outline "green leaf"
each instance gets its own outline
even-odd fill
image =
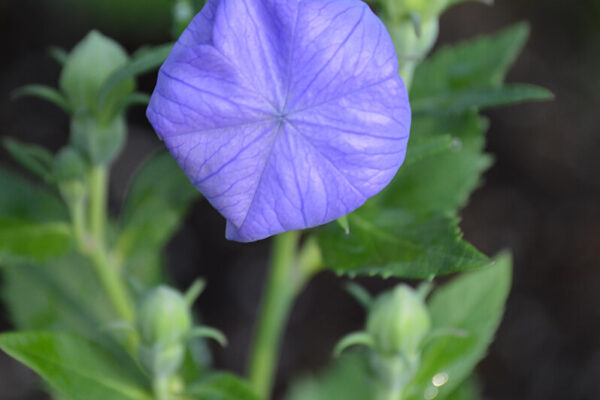
[[[133,400],[152,399],[145,387],[147,384],[137,371],[133,365],[124,365],[123,361],[114,358],[102,348],[77,336],[65,333],[53,332],[30,332],[28,333],[11,333],[0,335],[0,348],[11,356],[29,367],[38,374],[50,385],[68,400]]]
[[[68,56],[68,52],[66,52],[63,48],[55,46],[52,46],[48,48],[48,52],[52,59],[54,59],[58,64],[63,65],[67,62]]]
[[[29,144],[24,144],[10,138],[4,138],[4,146],[14,159],[30,171],[48,182],[51,180],[51,169],[54,161],[52,153],[40,146]]]
[[[118,69],[114,71],[102,86],[99,96],[99,101],[101,105],[113,90],[122,83],[139,75],[159,67],[166,59],[173,45],[171,43],[149,48],[143,49],[136,53],[131,60]]]
[[[209,376],[199,383],[191,385],[187,392],[192,398],[202,400],[261,400],[258,396],[254,394],[246,382],[233,375],[224,373],[217,373]]]
[[[463,382],[460,386],[447,396],[446,395],[445,400],[481,400],[483,397],[482,391],[480,385],[478,381],[475,377],[471,377]]]
[[[413,113],[436,114],[460,113],[474,109],[478,110],[498,106],[511,104],[528,101],[539,101],[548,100],[553,98],[553,94],[546,89],[532,85],[518,84],[513,84],[495,88],[483,88],[469,89],[453,92],[449,92],[416,100],[411,105]]]
[[[112,74],[128,63],[128,56],[125,50],[118,43],[96,31],[91,31],[70,53],[60,76],[59,85],[61,89],[66,95],[72,107],[74,112],[82,109],[100,117],[105,121],[113,119],[120,110],[120,103],[133,91],[135,84],[132,79],[123,80],[106,94],[103,102],[99,103],[99,95],[104,85]]]
[[[369,400],[374,398],[375,394],[374,380],[369,369],[367,360],[365,355],[361,353],[351,353],[343,356],[320,375],[316,377],[305,378],[293,384],[285,400],[335,400],[339,399],[348,400]]]
[[[339,273],[421,278],[478,268],[487,264],[489,260],[463,239],[458,226],[458,219],[453,217],[459,207],[466,203],[469,195],[479,182],[480,175],[491,163],[490,157],[483,153],[484,140],[483,132],[487,126],[486,122],[474,113],[434,118],[415,118],[412,135],[408,149],[407,162],[384,191],[348,216],[350,230],[348,235],[335,224],[329,224],[316,233],[322,250],[325,266]]]
[[[70,113],[71,111],[71,107],[69,103],[60,92],[53,88],[43,85],[29,85],[19,88],[12,92],[12,98],[17,99],[21,97],[29,96],[36,97],[40,98],[52,103],[57,106],[63,109],[65,112]]]
[[[442,151],[430,153],[428,157],[422,157],[401,167],[397,175],[387,188],[374,199],[385,206],[402,209],[420,213],[439,212],[454,214],[458,208],[466,204],[469,196],[479,183],[481,175],[491,164],[491,157],[483,153],[485,142],[483,134],[487,127],[487,121],[472,112],[461,115],[434,118],[430,117],[415,118],[411,135],[415,141],[438,140],[448,143],[448,136],[452,138],[452,145],[436,149]],[[412,160],[417,157],[413,156],[412,142],[409,142],[407,159]]]
[[[405,390],[405,398],[409,400],[422,400],[425,392],[435,390],[443,398],[451,393],[469,376],[476,365],[485,355],[501,320],[511,284],[512,264],[510,255],[504,254],[495,258],[495,263],[483,269],[459,276],[433,293],[428,306],[432,317],[433,329],[451,328],[467,332],[463,337],[445,336],[435,341],[425,349],[419,370],[413,380]],[[444,374],[447,378],[444,384],[438,387],[433,387],[432,380],[436,374]]]
[[[135,270],[143,270],[146,264],[152,264],[151,259],[155,258],[178,227],[191,202],[198,198],[200,194],[192,185],[172,157],[167,152],[161,152],[153,157],[140,168],[131,185],[123,209],[120,232],[117,243],[118,252],[122,258],[129,261],[129,266]],[[156,280],[156,276],[149,281]]]
[[[15,327],[22,330],[44,330],[55,329],[68,330],[96,341],[102,341],[107,344],[115,344],[108,341],[107,330],[111,323],[118,319],[103,289],[99,283],[89,260],[77,255],[71,254],[66,257],[44,263],[20,262],[7,263],[7,267],[2,270],[3,283],[1,292],[3,301],[7,308],[12,322]]]
[[[4,216],[34,222],[47,222],[68,221],[68,213],[64,204],[57,196],[40,186],[30,183],[25,179],[4,169],[0,168],[0,216]]]
[[[411,91],[411,101],[420,101],[429,97],[469,89],[500,87],[509,68],[513,63],[522,49],[529,34],[529,28],[527,24],[521,23],[508,28],[494,35],[482,37],[455,45],[442,48],[417,68]]]
[[[413,133],[405,160],[402,166],[405,168],[409,165],[418,161],[444,152],[460,145],[460,144],[452,135],[444,134],[434,136],[424,137],[419,136],[415,137]]]
[[[69,225],[61,222],[45,223],[33,223],[3,216],[0,216],[0,264],[4,264],[18,260],[27,260],[42,261],[62,256],[67,253],[71,245],[71,231]]]
[[[335,222],[316,232],[323,255],[325,267],[341,274],[356,275],[375,275],[425,279],[431,276],[478,268],[487,264],[489,260],[471,245],[463,240],[458,227],[458,219],[438,214],[426,214],[420,215],[398,209],[383,209],[366,205],[348,216],[350,225],[350,233],[346,234]]]

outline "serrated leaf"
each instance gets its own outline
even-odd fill
[[[27,333],[9,333],[0,335],[0,348],[8,354],[32,369],[41,376],[44,380],[68,400],[137,400],[152,399],[146,388],[147,384],[133,365],[124,364],[122,360],[115,359],[101,347],[72,334],[53,332],[29,332]]]
[[[454,214],[458,208],[465,204],[469,196],[479,183],[481,174],[491,165],[491,157],[483,153],[485,141],[483,134],[487,127],[487,121],[473,112],[467,114],[437,118],[414,118],[412,136],[418,140],[436,139],[441,135],[453,137],[453,143],[438,153],[403,166],[390,184],[375,200],[386,207],[399,208],[419,213],[440,212]],[[409,155],[412,149],[409,143]]]
[[[4,138],[4,145],[7,150],[16,161],[33,173],[48,182],[51,180],[51,170],[54,159],[53,155],[46,149],[40,146],[22,143],[10,138]]]
[[[512,266],[511,256],[505,254],[495,258],[495,263],[483,269],[459,276],[446,285],[435,291],[428,304],[432,319],[433,329],[456,329],[466,332],[466,335],[456,336],[445,336],[435,341],[425,349],[419,370],[405,391],[405,398],[409,400],[422,400],[426,390],[437,389],[441,398],[451,393],[469,376],[476,365],[485,355],[501,320],[511,284]],[[434,388],[432,384],[432,378],[439,373],[447,374],[447,382],[440,387]]]
[[[539,101],[553,99],[553,94],[547,89],[531,85],[521,84],[513,84],[495,88],[477,88],[445,93],[416,100],[411,105],[414,114],[457,114],[474,109],[476,110],[528,101]]]
[[[325,267],[336,272],[351,275],[375,275],[425,279],[433,275],[441,275],[459,271],[478,268],[488,263],[488,259],[471,245],[462,239],[457,219],[439,214],[426,214],[420,215],[398,209],[371,207],[367,205],[349,215],[350,233],[346,234],[337,224],[331,223],[316,233],[323,256]]]
[[[132,183],[127,196],[122,215],[121,226],[117,244],[117,248],[122,258],[128,260],[131,268],[136,269],[143,268],[149,256],[154,257],[158,254],[179,225],[191,202],[198,198],[200,194],[191,184],[172,157],[167,152],[161,152],[153,157],[140,168]]]
[[[403,166],[405,168],[409,165],[422,159],[442,153],[457,146],[459,142],[452,136],[448,134],[435,135],[437,136],[422,137],[418,136],[412,138],[407,153]]]
[[[343,356],[321,374],[317,377],[309,377],[300,380],[293,385],[285,399],[290,400],[370,400],[374,398],[375,394],[374,379],[371,375],[366,358],[363,354],[357,353],[351,353]]]
[[[71,106],[61,93],[55,89],[51,87],[43,85],[29,85],[19,88],[12,92],[12,98],[15,99],[26,96],[37,97],[47,101],[59,107],[69,114],[71,111]]]
[[[18,260],[24,260],[43,261],[62,256],[67,253],[71,245],[71,230],[69,225],[61,222],[41,223],[30,222],[3,216],[0,216],[0,265],[4,265],[9,262],[14,262]]]
[[[191,385],[186,393],[194,399],[203,400],[261,400],[258,396],[254,394],[246,382],[239,378],[231,374],[222,373],[218,373],[209,376],[198,383]]]
[[[164,62],[172,48],[173,44],[167,44],[149,48],[143,49],[135,54],[126,64],[113,72],[102,86],[99,96],[99,104],[102,104],[113,90],[122,83],[139,75],[159,67]]]
[[[442,48],[417,68],[411,91],[411,100],[415,101],[442,94],[469,89],[499,87],[502,83],[507,72],[522,49],[529,34],[529,25],[522,23],[503,30],[493,35],[482,37],[455,45]]]

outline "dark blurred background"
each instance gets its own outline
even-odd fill
[[[600,0],[497,0],[494,8],[474,3],[456,6],[441,19],[440,45],[490,32],[525,19],[532,24],[532,38],[507,80],[537,84],[551,89],[557,97],[554,102],[513,106],[490,112],[491,126],[488,135],[488,150],[496,157],[496,164],[485,176],[485,181],[462,214],[465,237],[489,255],[510,247],[515,255],[514,285],[500,331],[487,359],[478,368],[487,399],[592,400],[600,397],[600,154]],[[60,68],[47,55],[48,46],[57,45],[69,49],[93,27],[123,43],[131,52],[143,44],[160,44],[169,40],[170,0],[1,0],[0,13],[0,134],[57,149],[67,141],[68,119],[57,108],[38,100],[9,101],[10,91],[29,82],[56,85]],[[224,221],[206,202],[197,203],[167,250],[170,273],[174,285],[185,289],[197,275],[207,278],[209,285],[197,307],[206,322],[223,330],[232,342],[227,349],[216,349],[215,366],[243,372],[268,255],[268,241],[245,246],[224,240]],[[361,327],[364,313],[341,288],[341,280],[326,272],[312,281],[295,306],[284,345],[277,390],[281,394],[293,375],[318,371],[329,360],[332,348],[341,335]],[[130,111],[130,134],[126,148],[112,170],[111,211],[118,212],[127,182],[137,165],[161,145],[145,120],[142,108]],[[45,399],[34,376],[4,355],[0,355],[0,400]],[[394,284],[390,281],[364,278],[361,282],[374,291]],[[151,92],[155,76],[144,76],[139,82],[142,90]],[[0,330],[11,329],[0,304]],[[16,168],[2,150],[0,164]]]

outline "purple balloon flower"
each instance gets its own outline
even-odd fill
[[[226,238],[244,242],[258,240],[281,232],[316,226],[332,221],[356,209],[388,184],[404,160],[410,125],[410,110],[406,90],[398,73],[397,59],[392,42],[383,24],[361,0],[209,0],[178,41],[160,71],[158,81],[147,111],[147,117],[191,181],[227,220]]]

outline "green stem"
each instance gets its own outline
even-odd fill
[[[108,183],[108,172],[105,166],[94,166],[91,171],[89,179],[90,183],[89,220],[89,224],[91,231],[93,237],[102,248],[104,246],[105,232],[105,226],[107,218]]]
[[[152,383],[154,395],[154,400],[170,400],[169,386],[169,382],[168,377],[155,377]]]
[[[127,322],[134,322],[134,312],[126,285],[119,273],[118,269],[115,264],[111,262],[105,243],[105,229],[107,218],[107,202],[108,172],[105,166],[94,166],[90,174],[89,222],[90,232],[94,243],[87,249],[87,254],[92,261],[98,276],[115,310],[120,318]]]
[[[121,320],[132,323],[134,322],[134,313],[130,298],[125,284],[118,271],[110,261],[105,251],[99,249],[95,249],[88,255],[93,263],[97,275],[114,309]]]
[[[276,236],[273,241],[272,257],[266,290],[262,302],[260,318],[254,338],[249,365],[249,380],[258,397],[266,399],[270,397],[282,334],[293,300],[307,279],[301,276],[296,260],[298,243],[300,231],[293,231],[284,233]]]
[[[73,233],[77,247],[81,251],[85,250],[86,243],[86,239],[85,216],[85,201],[83,197],[73,202],[69,206],[71,214],[71,217]]]

